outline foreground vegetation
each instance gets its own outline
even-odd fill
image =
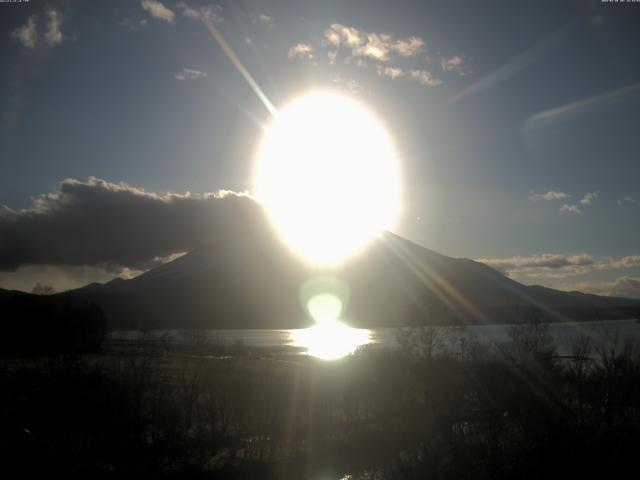
[[[512,328],[509,347],[484,346],[462,335],[457,355],[438,354],[439,331],[430,327],[398,332],[399,347],[391,350],[370,347],[340,361],[328,363],[289,353],[210,344],[197,334],[181,347],[169,341],[143,341],[127,348],[110,347],[102,353],[2,360],[0,400],[0,461],[7,478],[185,478],[379,479],[448,478],[603,478],[635,468],[640,438],[640,350],[632,343],[597,348],[588,336],[576,340],[572,357],[558,359],[545,324],[535,323]]]

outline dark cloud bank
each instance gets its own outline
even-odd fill
[[[212,242],[226,231],[250,225],[261,212],[257,205],[248,195],[227,191],[199,195],[170,193],[159,195],[121,183],[116,184],[92,177],[86,182],[70,179],[63,181],[54,192],[36,197],[32,209],[14,210],[0,205],[0,270],[11,271],[25,265],[92,265],[111,266],[115,271],[125,268],[141,270],[147,269],[173,254],[187,251]]]

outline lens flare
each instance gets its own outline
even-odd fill
[[[345,282],[334,276],[315,276],[304,283],[300,290],[300,303],[312,319],[319,323],[323,323],[337,321],[345,310],[348,304],[350,295],[348,286]]]
[[[325,360],[335,360],[352,353],[360,346],[370,342],[370,331],[363,329],[354,329],[339,321],[349,301],[349,288],[346,282],[332,276],[316,276],[305,282],[300,291],[300,301],[310,316],[317,324],[313,327],[292,332],[293,345],[304,348],[309,355]]]
[[[319,324],[325,324],[335,322],[338,320],[342,310],[342,301],[334,295],[329,293],[316,295],[310,299],[307,305],[307,308],[312,318]]]

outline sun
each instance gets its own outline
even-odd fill
[[[317,264],[335,264],[354,254],[381,231],[393,227],[399,209],[399,182],[398,161],[390,138],[382,124],[361,104],[346,96],[328,91],[315,91],[295,99],[276,114],[264,134],[256,158],[254,190],[258,201],[264,206],[275,228],[294,251],[308,261]]]

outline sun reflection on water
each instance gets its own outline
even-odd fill
[[[371,331],[364,329],[355,329],[339,321],[341,315],[349,301],[349,286],[343,281],[333,276],[319,276],[310,279],[301,287],[300,298],[301,302],[310,316],[317,324],[313,327],[291,332],[292,346],[304,349],[307,354],[324,360],[336,360],[352,353],[360,346],[371,342]]]
[[[352,353],[360,346],[370,343],[371,331],[366,329],[358,329],[352,328],[338,321],[321,323],[313,327],[305,329],[297,330],[292,332],[293,346],[306,348],[307,354],[324,360],[336,360]]]

